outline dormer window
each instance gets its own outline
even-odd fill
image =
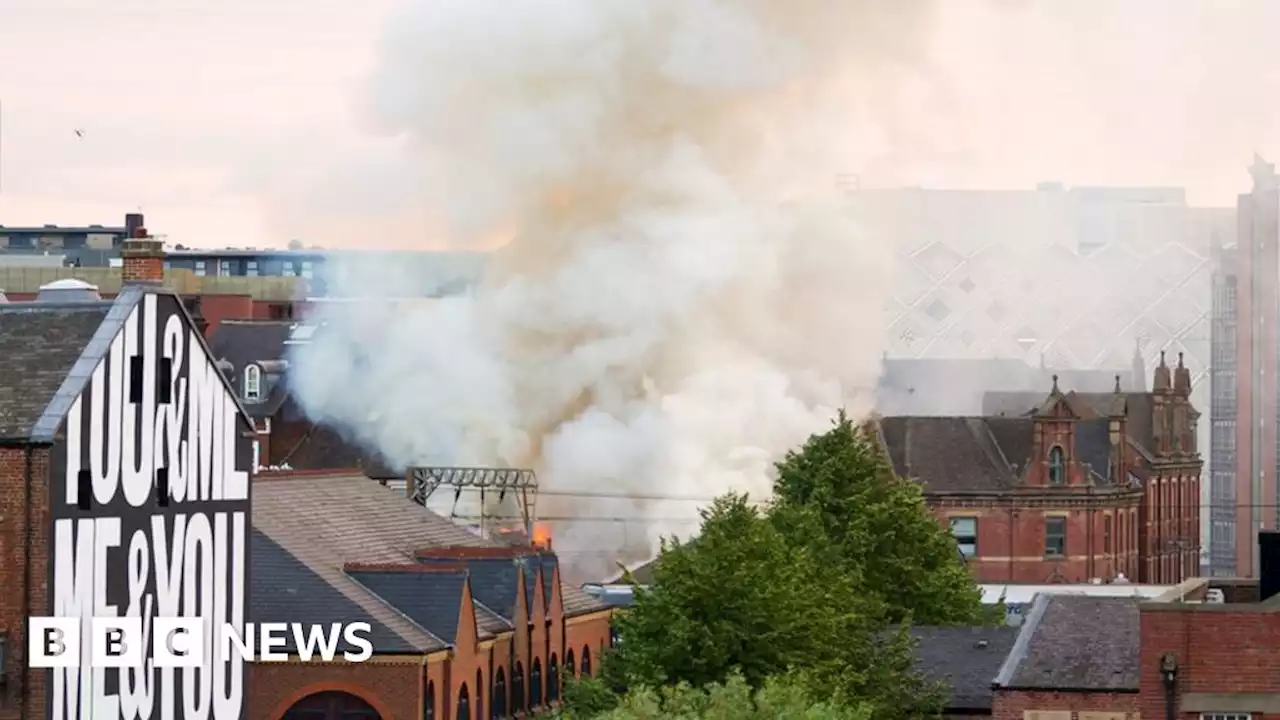
[[[245,400],[250,401],[259,401],[261,398],[261,390],[262,372],[259,366],[250,364],[246,367],[244,373],[244,380],[243,395]]]
[[[1055,446],[1050,450],[1049,457],[1049,484],[1057,486],[1065,484],[1066,478],[1066,467],[1064,454],[1061,447]]]

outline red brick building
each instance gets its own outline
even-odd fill
[[[1201,460],[1195,448],[1196,410],[1190,405],[1190,373],[1185,367],[1169,368],[1162,358],[1152,391],[1102,393],[1062,393],[1056,379],[1047,397],[1016,393],[987,393],[983,417],[882,417],[876,422],[879,439],[897,474],[920,481],[932,510],[952,533],[980,581],[1025,583],[1110,581],[1121,575],[1142,583],[1171,584],[1196,574],[1199,566],[1199,484]]]
[[[211,675],[232,679],[212,691],[221,716],[274,720],[384,719],[507,716],[555,704],[566,672],[589,673],[610,638],[610,609],[561,582],[559,563],[548,547],[512,547],[473,534],[362,475],[253,476],[254,425],[178,295],[162,287],[151,262],[127,269],[136,282],[108,301],[83,285],[62,287],[55,297],[28,303],[0,303],[0,720],[135,717],[123,705],[147,698],[141,718],[183,715],[186,674],[207,688]],[[197,594],[202,614],[225,612],[230,622],[244,622],[370,623],[373,657],[365,663],[302,663],[294,647],[285,663],[254,663],[214,656],[197,668],[159,674],[149,691],[120,684],[87,694],[91,668],[31,670],[27,657],[27,617],[52,615],[88,618],[104,606],[128,611],[137,589],[157,601],[143,616],[192,614]],[[127,263],[154,249],[144,245],[125,255]],[[156,558],[139,571],[136,557]]]

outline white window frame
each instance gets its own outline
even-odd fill
[[[977,553],[978,539],[978,518],[973,516],[953,516],[948,519],[949,530],[956,542],[962,553],[968,558],[976,557]],[[971,538],[973,542],[961,542],[961,537],[956,534],[956,526],[960,523],[968,523],[972,524],[972,535],[965,536]],[[965,552],[966,547],[969,547],[969,552]]]
[[[244,382],[243,395],[246,400],[257,401],[261,399],[261,390],[262,372],[260,367],[255,364],[249,364],[244,371]]]

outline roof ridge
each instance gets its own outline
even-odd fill
[[[1019,666],[1029,651],[1032,638],[1039,626],[1047,609],[1050,595],[1046,593],[1038,593],[1031,611],[1020,629],[1016,640],[1000,669],[993,683],[997,687],[1009,687],[1017,673]]]

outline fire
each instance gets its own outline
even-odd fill
[[[532,544],[536,547],[545,548],[550,548],[552,539],[550,526],[546,523],[534,523],[533,530]]]

